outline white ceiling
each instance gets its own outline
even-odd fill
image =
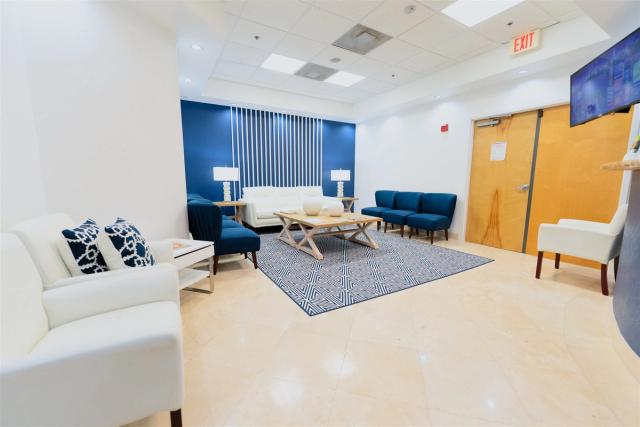
[[[440,12],[451,0],[232,0],[226,0],[224,7],[230,30],[214,68],[211,77],[343,102],[354,103],[375,95],[388,91],[497,47],[517,35],[532,29],[545,27],[581,16],[584,12],[571,0],[528,0],[471,28],[458,23]],[[261,69],[260,65],[271,53],[275,53],[363,75],[365,79],[352,87],[346,88],[304,78]],[[358,22],[393,36],[391,40],[363,56],[330,45]],[[403,11],[409,4],[417,8],[411,15]],[[336,57],[342,59],[338,64],[329,60]],[[200,54],[207,55],[204,49]]]

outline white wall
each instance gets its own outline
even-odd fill
[[[184,167],[180,118],[175,35],[137,13],[124,2],[57,2],[2,2],[2,229],[22,219],[46,212],[67,211],[77,222],[89,216],[105,224],[119,215],[134,221],[151,238],[187,235]]]
[[[459,196],[451,231],[463,239],[466,220],[467,200],[473,136],[473,120],[490,116],[537,109],[543,107],[567,103],[569,99],[569,76],[575,66],[565,68],[487,88],[391,115],[358,124],[356,130],[356,172],[355,191],[359,199],[358,208],[375,205],[374,192],[378,189],[392,189],[408,191],[439,192],[451,192]],[[440,125],[449,123],[449,132],[440,133]]]

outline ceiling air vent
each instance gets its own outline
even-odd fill
[[[381,32],[365,26],[358,24],[333,43],[333,45],[356,53],[364,55],[391,39],[391,37]]]
[[[331,68],[312,63],[307,63],[294,74],[296,75],[319,81],[323,81],[335,73],[338,70]]]

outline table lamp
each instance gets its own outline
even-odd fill
[[[230,181],[239,181],[239,169],[234,167],[213,167],[213,177],[214,181],[223,181],[223,185],[224,201],[231,201]]]
[[[344,181],[350,181],[350,170],[344,170],[341,169],[337,170],[331,170],[331,181],[337,181],[337,197],[344,197]]]

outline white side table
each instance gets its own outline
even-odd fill
[[[179,288],[190,291],[211,294],[214,290],[213,268],[214,244],[210,241],[206,241],[183,239],[171,239],[173,246],[173,260],[172,264],[178,268],[179,284]],[[207,277],[209,278],[209,290],[200,289],[191,286]],[[204,261],[208,261],[208,271],[191,268],[189,268]]]

